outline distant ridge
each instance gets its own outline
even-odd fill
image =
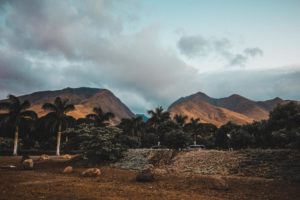
[[[269,112],[275,108],[279,104],[286,103],[290,100],[283,100],[277,97],[273,99],[264,101],[254,101],[237,94],[222,98],[214,98],[210,97],[204,93],[199,92],[189,96],[183,97],[179,99],[173,103],[169,106],[168,111],[173,115],[178,114],[182,114],[186,115],[190,118],[200,118],[201,121],[205,123],[211,123],[220,126],[230,121],[234,122],[238,124],[245,124],[266,119],[269,117]]]

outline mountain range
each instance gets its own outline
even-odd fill
[[[284,100],[277,97],[273,99],[264,101],[254,101],[236,94],[223,98],[213,98],[201,92],[188,96],[180,98],[169,106],[168,110],[173,117],[176,114],[182,114],[187,116],[190,118],[199,118],[202,123],[211,123],[220,126],[230,121],[239,124],[244,124],[267,119],[269,115],[269,112],[275,108],[277,104],[289,102],[289,100]],[[74,104],[76,109],[68,114],[77,119],[82,118],[91,113],[94,107],[101,107],[104,112],[111,112],[115,114],[114,123],[119,123],[122,118],[130,118],[136,116],[125,104],[110,91],[106,89],[91,88],[85,87],[78,88],[66,88],[61,90],[47,91],[42,91],[18,97],[22,100],[29,100],[32,106],[30,109],[35,111],[40,117],[47,113],[42,109],[42,105],[47,102],[53,102],[56,97],[66,98],[69,99],[70,103]],[[143,115],[145,121],[147,117]]]
[[[283,100],[278,97],[270,100],[262,101],[254,101],[244,97],[237,94],[234,94],[228,97],[222,98],[213,98],[199,91],[198,93],[185,97],[179,99],[169,106],[168,110],[172,115],[179,114],[185,115],[191,118],[200,118],[200,121],[204,123],[211,123],[220,126],[230,121],[239,124],[243,124],[250,123],[254,121],[258,121],[268,119],[270,111],[274,109],[278,104],[286,103],[290,100]]]

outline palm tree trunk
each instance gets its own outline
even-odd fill
[[[13,155],[16,156],[17,156],[18,141],[19,131],[18,126],[17,125],[16,128],[15,133],[14,140]]]
[[[60,156],[60,150],[61,136],[61,125],[59,125],[59,129],[57,135],[57,144],[56,148],[57,146],[56,151],[56,155],[59,156]]]
[[[196,138],[197,140],[197,135],[195,133],[194,138],[194,145],[198,144],[197,143]]]

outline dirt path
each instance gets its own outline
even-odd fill
[[[161,199],[197,199],[201,200],[240,199],[297,199],[300,194],[300,184],[283,182],[260,178],[252,178],[225,176],[221,177],[221,180],[225,181],[228,189],[214,187],[214,183],[220,179],[220,177],[212,176],[169,176],[171,175],[158,176],[155,182],[151,183],[138,183],[134,181],[136,173],[135,171],[117,169],[106,166],[100,166],[102,171],[102,175],[96,178],[84,178],[79,175],[85,168],[76,168],[73,174],[67,175],[60,173],[66,164],[64,161],[46,161],[36,165],[36,169],[32,171],[25,171],[18,169],[0,169],[0,200],[7,200],[22,199],[31,200],[45,199],[70,200],[76,199],[83,200],[106,199]],[[0,157],[0,165],[17,164],[20,158],[6,157]]]

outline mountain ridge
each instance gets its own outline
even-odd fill
[[[214,98],[209,96],[202,92],[198,92],[188,96],[182,97],[175,101],[169,106],[168,110],[173,117],[176,114],[181,114],[186,115],[190,118],[200,118],[201,121],[207,123],[212,123],[218,126],[220,126],[228,122],[228,121],[232,121],[238,124],[245,124],[266,119],[269,117],[269,112],[275,108],[279,104],[286,103],[291,100],[284,100],[278,97],[269,100],[261,101],[255,101],[237,94],[233,94],[227,97],[219,98]],[[212,111],[209,113],[206,111]]]
[[[94,107],[101,107],[104,112],[110,112],[114,113],[116,117],[113,120],[114,123],[118,123],[123,118],[129,118],[134,117],[134,113],[117,97],[109,90],[106,89],[85,87],[73,88],[68,87],[60,90],[52,90],[33,92],[34,93],[19,96],[20,100],[29,100],[31,104],[31,110],[33,110],[37,113],[39,117],[46,115],[46,112],[42,109],[42,105],[48,102],[52,103],[56,97],[60,97],[63,99],[69,99],[70,103],[74,104],[75,110],[70,112],[69,115],[70,115],[77,119],[85,117],[88,114],[92,113]]]

